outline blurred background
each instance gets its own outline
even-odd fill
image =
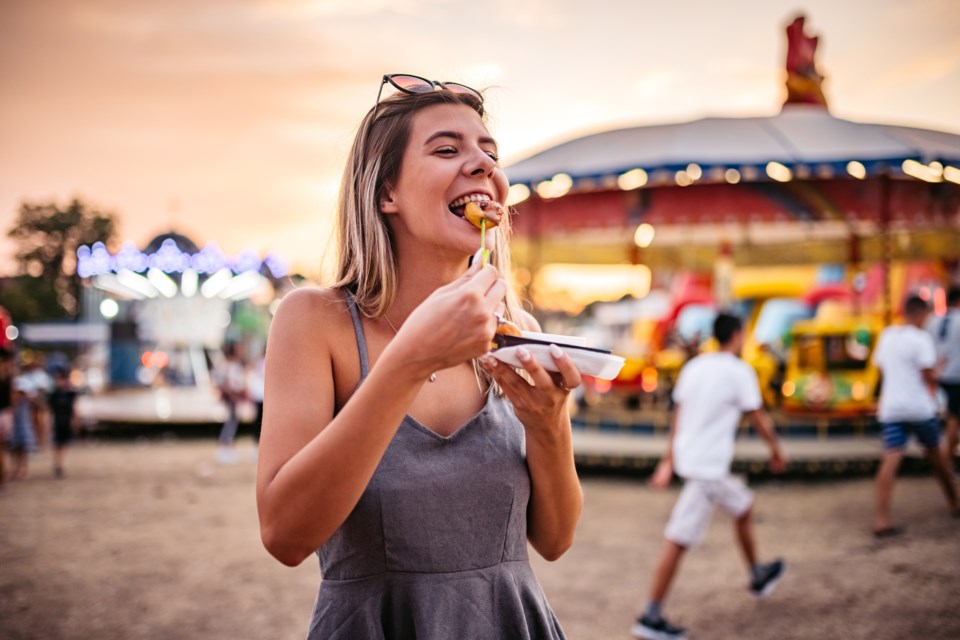
[[[261,354],[272,311],[286,291],[304,281],[324,284],[335,249],[331,233],[339,173],[358,120],[372,102],[383,72],[409,72],[488,88],[492,129],[500,142],[516,208],[515,281],[546,330],[579,333],[629,359],[618,380],[586,384],[578,406],[610,409],[580,420],[638,430],[664,423],[635,411],[663,406],[681,363],[708,345],[710,322],[718,307],[736,307],[748,320],[747,359],[757,367],[769,405],[818,418],[870,416],[877,383],[867,357],[878,329],[895,320],[906,294],[921,293],[943,312],[943,288],[957,276],[960,147],[960,18],[948,0],[918,2],[688,3],[546,2],[467,4],[423,1],[163,2],[51,2],[12,2],[0,7],[0,225],[7,231],[0,246],[0,303],[6,311],[3,337],[25,360],[72,364],[76,384],[91,392],[79,404],[87,420],[217,421],[223,409],[210,392],[206,408],[175,416],[187,403],[170,395],[208,390],[224,344],[238,344],[248,364]],[[114,402],[109,395],[134,389],[154,391]]]
[[[874,416],[880,376],[869,358],[880,330],[899,320],[905,297],[919,294],[943,315],[946,288],[960,281],[960,18],[954,0],[864,0],[631,2],[380,0],[129,1],[5,0],[0,9],[0,339],[25,390],[49,388],[54,370],[69,372],[79,424],[93,458],[77,454],[77,473],[102,482],[75,495],[106,500],[98,517],[127,533],[162,512],[144,508],[138,492],[107,500],[103,484],[139,486],[151,497],[204,505],[213,511],[188,526],[244,530],[236,561],[261,553],[253,512],[215,511],[251,499],[253,466],[214,466],[210,438],[231,415],[222,393],[225,379],[238,377],[241,432],[256,419],[263,351],[273,312],[284,295],[297,286],[327,283],[334,254],[333,218],[342,163],[361,117],[372,105],[383,73],[408,73],[485,88],[491,128],[499,143],[516,212],[512,280],[546,332],[576,334],[627,359],[616,380],[586,379],[573,400],[576,460],[583,471],[647,472],[664,450],[672,385],[686,360],[711,348],[710,324],[720,308],[743,315],[748,336],[743,356],[755,369],[796,474],[808,478],[865,476],[875,469],[880,445]],[[623,602],[572,592],[581,576],[539,567],[563,621],[581,637],[600,637],[592,615],[604,608],[624,616]],[[952,614],[942,594],[957,593],[957,582],[931,578],[941,553],[957,554],[945,530],[934,531],[940,546],[924,547],[930,570],[907,590],[940,585],[934,638]],[[16,529],[42,538],[53,527],[10,507],[6,557],[23,577],[40,555],[18,551]],[[666,510],[588,483],[589,508],[612,510],[589,514],[602,551],[604,518],[628,508]],[[291,638],[300,636],[317,578],[312,567],[297,582],[307,599],[283,601],[291,616],[259,614],[260,631],[286,619]],[[265,563],[224,600],[270,597],[280,569]],[[129,444],[195,437],[182,453],[95,449],[119,433]],[[734,466],[755,476],[764,475],[763,447],[745,427]],[[796,521],[780,520],[782,539],[816,557],[810,542],[790,537],[810,518],[800,493],[790,495]],[[11,637],[72,636],[34,611]],[[871,616],[851,637],[920,637],[917,624],[885,629]],[[121,616],[88,632],[150,638],[151,630]],[[793,637],[790,625],[809,618],[800,610],[777,628],[768,617],[749,637]],[[0,582],[0,612],[23,611],[14,582]],[[206,623],[172,627],[155,615],[151,622],[178,638],[200,633]],[[36,408],[38,452],[50,445],[42,402]],[[36,484],[35,504],[58,506],[55,492]],[[62,606],[39,581],[27,597]],[[179,569],[156,589],[191,582]],[[172,510],[166,536],[183,535]],[[873,554],[854,540],[850,558]],[[639,583],[615,595],[639,599]],[[224,638],[244,631],[213,626]],[[211,571],[237,571],[225,559]],[[722,600],[714,620],[733,610]],[[112,592],[96,602],[117,604]]]

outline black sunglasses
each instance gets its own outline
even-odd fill
[[[442,89],[455,93],[472,95],[482,102],[483,98],[479,91],[465,85],[453,82],[439,82],[413,75],[405,74],[385,74],[381,81],[375,106],[379,104],[381,98],[384,85],[388,83],[400,91],[407,94],[420,94]]]

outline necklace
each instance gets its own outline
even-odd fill
[[[390,328],[394,331],[395,335],[398,335],[398,330],[389,319],[385,314],[382,316]],[[428,378],[429,382],[435,382],[437,379],[437,373],[435,370]]]

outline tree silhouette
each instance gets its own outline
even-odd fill
[[[14,226],[7,233],[17,246],[15,257],[20,273],[16,280],[19,286],[8,288],[2,293],[32,296],[37,301],[55,299],[58,308],[51,309],[49,304],[34,305],[31,314],[42,313],[50,317],[72,317],[77,315],[79,308],[80,279],[76,274],[76,252],[78,247],[100,241],[108,244],[113,240],[117,226],[114,214],[100,212],[75,198],[63,209],[55,203],[35,204],[25,202],[21,204]],[[11,301],[10,307],[32,308],[21,301]],[[43,318],[16,318],[21,321]]]

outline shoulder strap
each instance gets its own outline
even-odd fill
[[[352,318],[358,347],[361,370],[361,382],[366,378],[369,370],[368,357],[368,352],[359,312],[356,305],[353,295],[350,291],[345,290],[344,294]]]

